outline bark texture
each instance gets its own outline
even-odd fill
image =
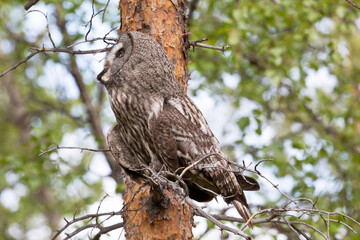
[[[123,216],[125,225],[126,239],[137,240],[144,239],[161,240],[165,239],[172,240],[188,240],[192,239],[193,212],[190,206],[182,201],[182,199],[177,194],[169,190],[164,191],[165,198],[159,201],[157,193],[154,193],[148,185],[139,184],[126,177],[126,189],[124,199],[125,210]]]
[[[126,188],[124,197],[125,211],[123,215],[125,223],[126,239],[192,239],[193,212],[190,206],[186,204],[180,196],[170,190],[164,191],[165,199],[159,201],[153,191],[150,190],[150,186],[144,186],[140,183],[135,183],[128,176],[126,179]],[[140,0],[127,0],[125,1],[120,1],[119,6],[121,13],[121,27],[119,32],[134,31],[138,31],[146,33],[154,37],[163,47],[174,65],[175,75],[180,85],[184,87],[186,93],[188,76],[186,71],[187,67],[187,51],[185,46],[187,45],[186,21],[187,1],[181,0],[156,0],[152,1]]]

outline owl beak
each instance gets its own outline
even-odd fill
[[[102,72],[98,74],[97,79],[97,80],[101,82],[103,75],[108,71],[109,67],[109,63],[110,62],[106,61],[104,63],[104,68]]]

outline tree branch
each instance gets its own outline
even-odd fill
[[[24,59],[19,62],[13,66],[6,70],[2,73],[0,74],[0,78],[8,73],[13,70],[14,70],[21,65],[25,63],[33,57],[39,53],[44,52],[57,52],[73,54],[73,55],[78,54],[95,54],[108,51],[112,48],[106,48],[91,50],[76,50],[57,48],[30,48],[36,51],[33,52]]]
[[[95,54],[103,52],[106,52],[110,50],[112,48],[105,48],[90,50],[76,50],[60,48],[46,48],[42,47],[44,48],[30,48],[33,49],[39,52],[53,52],[68,53],[73,55],[78,54]]]
[[[254,239],[238,229],[230,227],[226,225],[225,225],[209,214],[202,209],[197,205],[195,204],[193,200],[192,200],[188,197],[186,197],[185,201],[200,215],[198,216],[202,216],[206,218],[212,222],[222,230],[225,230],[231,232],[244,238],[248,240]]]
[[[354,7],[360,10],[360,6],[356,5],[356,4],[349,0],[344,0],[353,6]]]
[[[67,48],[71,48],[77,45],[85,43],[93,42],[101,40],[105,42],[107,41],[105,40],[114,41],[114,45],[116,43],[118,39],[117,38],[105,37],[97,37],[99,38],[95,38],[86,40],[71,44],[72,45],[67,46]]]
[[[85,151],[98,152],[110,152],[110,150],[108,149],[95,149],[80,147],[66,147],[56,146],[56,147],[49,149],[40,153],[39,156],[41,156],[45,154],[56,150],[63,149],[77,149],[81,150],[81,152]]]
[[[68,221],[65,217],[64,219],[66,223],[64,227],[57,231],[55,235],[52,238],[52,240],[58,239],[57,238],[57,237],[73,224],[83,220],[87,220],[90,221],[93,219],[103,216],[110,216],[121,215],[123,211],[121,210],[117,212],[95,213],[97,214],[88,214],[81,217],[75,218],[75,216],[72,220]],[[85,227],[86,225],[84,227],[82,230],[83,230],[89,227]],[[72,234],[68,234],[66,235],[70,235]]]
[[[122,222],[120,223],[119,223],[106,227],[98,226],[97,228],[100,230],[99,233],[96,234],[94,238],[91,239],[95,240],[99,240],[101,235],[105,234],[111,231],[124,227],[124,223]]]
[[[193,41],[189,40],[189,44],[195,48],[195,47],[199,47],[204,48],[215,50],[219,50],[223,52],[227,49],[232,47],[227,45],[225,46],[220,47],[218,46],[209,45],[201,43],[199,42],[201,41],[205,41],[203,40],[197,41]]]
[[[0,74],[0,78],[5,75],[11,71],[16,69],[19,66],[26,62],[34,56],[40,52],[41,51],[37,51],[35,52],[34,52],[29,55],[24,59],[16,64],[12,67],[11,67],[3,72],[3,73]]]
[[[28,0],[28,2],[24,5],[24,9],[27,10],[29,9],[39,1],[40,0]]]
[[[190,165],[185,168],[181,173],[179,176],[179,178],[182,178],[185,173],[190,169],[196,166],[197,164],[206,159],[209,157],[214,156],[212,155],[217,155],[221,157],[220,154],[216,153],[212,153],[208,154],[200,158],[194,162]]]
[[[49,24],[47,14],[46,14],[39,10],[33,10],[29,11],[25,14],[28,14],[34,12],[38,12],[42,14],[45,18],[46,22],[46,31],[48,34],[49,39],[52,44],[53,47],[56,48],[54,41],[53,41],[49,26]]]

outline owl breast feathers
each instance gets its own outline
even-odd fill
[[[259,186],[256,180],[236,172],[230,167],[226,156],[220,149],[218,140],[214,136],[201,112],[177,83],[172,65],[162,46],[149,36],[138,32],[126,32],[121,35],[118,42],[107,55],[103,71],[98,75],[98,79],[108,90],[111,106],[118,123],[108,131],[108,143],[111,151],[117,161],[126,172],[132,176],[140,177],[146,174],[143,170],[144,165],[149,167],[156,171],[163,169],[180,174],[183,169],[197,161],[202,159],[182,176],[189,190],[189,197],[198,201],[209,201],[219,194],[223,196],[224,200],[228,203],[232,202],[240,214],[245,220],[249,220],[249,210],[243,190],[258,190]],[[254,226],[249,221],[248,226]],[[208,154],[213,154],[205,158]]]

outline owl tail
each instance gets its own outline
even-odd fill
[[[240,215],[245,221],[250,228],[253,229],[254,226],[250,220],[250,213],[248,207],[247,207],[238,201],[237,200],[233,200],[232,202],[235,207]]]

